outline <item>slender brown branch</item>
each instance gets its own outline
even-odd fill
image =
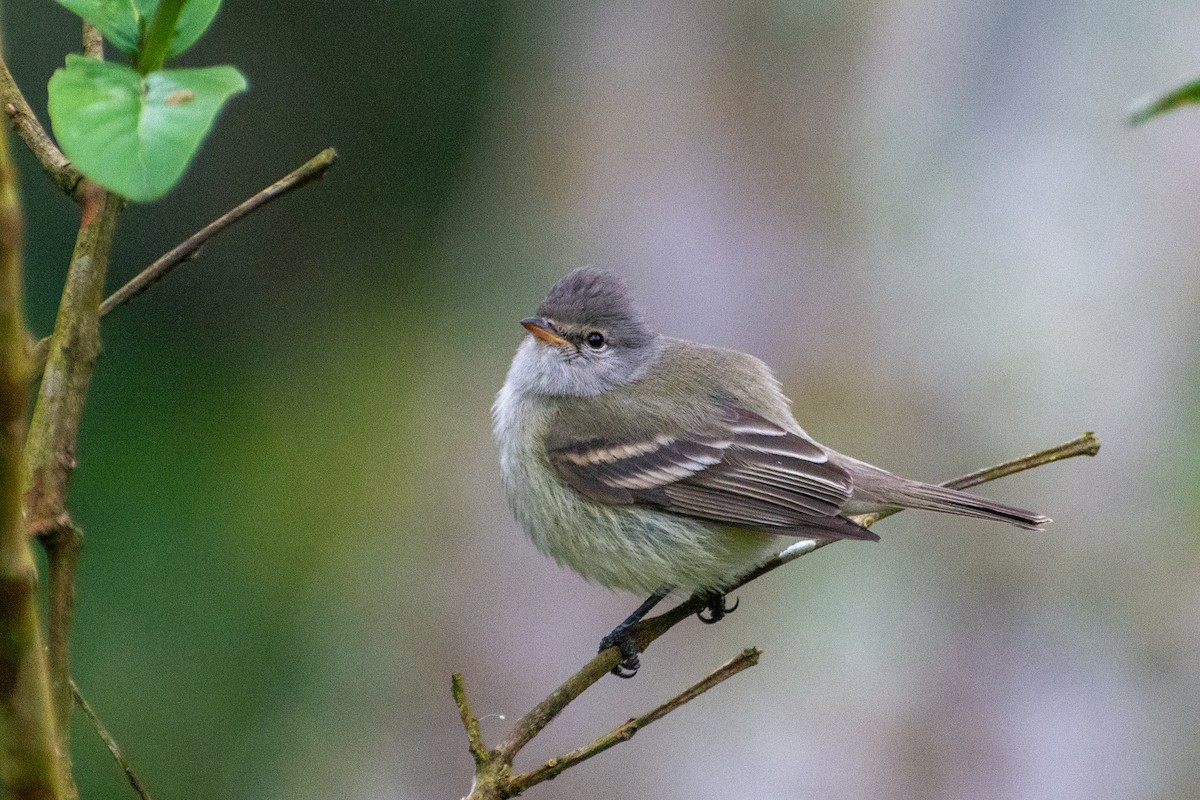
[[[546,774],[542,781],[620,741],[623,726],[589,745],[509,781],[504,779],[517,753],[570,703],[615,667],[621,657],[615,646],[599,653],[515,723],[507,737],[477,765],[475,786],[470,796],[479,800],[510,797],[524,789],[516,782],[529,776]],[[1068,458],[1084,455],[1094,456],[1099,452],[1100,442],[1090,431],[1069,442],[942,483],[951,488],[966,488]],[[660,615],[643,620],[633,631],[640,650],[644,650],[670,628],[701,610],[706,605],[702,598],[690,598]],[[782,566],[838,540],[816,539],[797,541],[733,584],[728,591],[732,591]],[[855,517],[856,521],[867,526],[898,511],[890,509],[880,513]],[[571,759],[571,763],[558,768],[561,759]]]
[[[145,788],[125,757],[119,746],[88,702],[83,696],[73,680],[69,682],[73,699],[92,723],[98,734],[107,746],[118,765],[123,771],[133,790],[144,800],[151,800],[149,793]]]
[[[472,714],[463,684],[461,673],[455,673],[452,677],[452,692],[468,737],[470,750],[477,764],[481,764],[489,755],[486,746],[483,742],[478,719]]]
[[[600,652],[518,721],[503,742],[498,746],[497,751],[510,760],[571,702],[612,670],[622,658],[615,646]],[[704,607],[704,601],[698,598],[691,598],[659,615],[646,619],[635,628],[634,634],[640,651],[645,651],[649,645],[676,624],[686,619]]]
[[[478,719],[472,714],[463,683],[461,674],[457,673],[452,676],[452,692],[468,737],[470,751],[475,763],[474,778],[470,798],[507,798],[513,796],[514,792],[510,790],[512,777],[511,768],[511,760],[505,758],[497,751],[489,751],[483,741],[480,730]]]
[[[622,742],[628,741],[641,729],[671,712],[736,674],[758,663],[761,650],[753,647],[744,650],[736,657],[704,678],[644,715],[631,719],[585,746],[576,749],[562,756],[551,759],[539,767],[516,776],[512,780],[512,786],[516,793],[522,792],[532,786],[555,777],[564,771]]]
[[[516,723],[508,736],[497,748],[498,752],[509,761],[573,700],[615,667],[620,659],[619,655],[613,647],[597,654],[583,667],[532,709]]]
[[[0,55],[0,102],[14,129],[37,159],[48,176],[64,193],[79,200],[77,192],[83,177],[55,144],[39,121],[18,87],[2,55]]]
[[[752,666],[756,666],[762,653],[761,649],[754,647],[745,649],[731,660],[711,673],[703,679],[646,714],[633,720],[637,727],[642,728],[684,705],[727,679]]]
[[[150,285],[196,253],[202,244],[225,228],[273,200],[322,176],[336,158],[336,151],[327,149],[304,165],[226,213],[167,253],[101,304],[100,300],[116,219],[124,202],[89,182],[83,220],[54,334],[37,343],[32,354],[39,368],[45,366],[32,432],[26,447],[27,466],[32,479],[26,500],[30,531],[41,537],[50,558],[50,616],[49,648],[51,680],[65,749],[71,705],[69,686],[69,635],[73,615],[75,572],[84,537],[66,511],[67,486],[75,465],[74,452],[82,409],[99,345],[99,318],[146,289]]]
[[[223,214],[160,257],[101,303],[101,317],[106,316],[119,306],[132,300],[179,265],[196,257],[202,246],[216,234],[282,195],[306,185],[322,177],[338,157],[334,148],[327,148],[303,165]],[[46,337],[33,344],[32,357],[36,370],[40,371],[47,358],[50,337]]]
[[[992,467],[983,469],[941,484],[950,488],[965,489],[1057,461],[1079,456],[1096,456],[1099,452],[1101,444],[1093,432],[1088,431],[1068,442]]]
[[[67,511],[68,486],[75,466],[75,451],[81,417],[99,347],[99,308],[117,219],[125,201],[88,181],[83,184],[84,201],[81,206],[81,222],[65,284],[25,448],[25,472],[29,482],[25,497],[25,512],[29,533],[42,538],[51,559],[50,576],[49,656],[51,685],[58,719],[58,731],[61,753],[68,754],[69,722],[73,706],[69,682],[69,640],[74,594],[74,570],[82,537]]]
[[[334,148],[327,148],[300,167],[225,213],[189,237],[166,253],[106,299],[101,306],[101,315],[107,315],[115,308],[132,300],[179,265],[194,257],[204,243],[221,231],[274,200],[293,190],[304,186],[322,177],[338,157]]]

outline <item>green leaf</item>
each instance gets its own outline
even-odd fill
[[[1131,114],[1129,123],[1136,125],[1144,122],[1155,116],[1184,105],[1200,103],[1200,77],[1163,94],[1138,102]]]
[[[65,7],[96,27],[111,44],[128,53],[135,53],[138,36],[138,10],[133,0],[58,0],[59,4]]]
[[[65,154],[86,177],[131,200],[148,201],[162,196],[177,182],[227,99],[247,89],[245,78],[230,66],[155,71],[144,77],[130,67],[71,54],[66,58],[66,67],[56,71],[49,82],[49,112],[55,136]]]
[[[173,56],[183,52],[198,40],[203,33],[207,30],[219,9],[221,0],[190,0],[184,8],[180,16],[168,50],[168,55]],[[158,4],[139,0],[152,8]]]
[[[109,42],[128,54],[136,54],[141,27],[149,25],[158,4],[158,0],[56,0],[62,5],[97,27]],[[204,33],[217,13],[221,0],[190,0],[183,9],[179,19],[168,50],[168,55],[176,55],[186,50]]]

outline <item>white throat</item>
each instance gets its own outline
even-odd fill
[[[509,369],[505,387],[520,395],[573,396],[595,396],[614,388],[640,379],[658,359],[662,348],[658,342],[649,343],[636,359],[633,353],[573,354],[540,343],[530,335],[520,345]]]

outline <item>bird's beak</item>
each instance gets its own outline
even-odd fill
[[[566,339],[559,335],[550,321],[539,317],[530,317],[520,321],[521,325],[527,329],[536,339],[545,344],[557,347],[566,347],[571,345]]]

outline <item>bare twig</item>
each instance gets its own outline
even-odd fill
[[[615,646],[598,654],[514,724],[509,734],[495,750],[484,752],[482,741],[472,742],[472,753],[486,752],[483,759],[476,758],[477,768],[470,800],[490,800],[510,797],[524,789],[516,780],[554,769],[550,777],[619,741],[622,727],[588,745],[562,757],[572,761],[561,768],[551,763],[512,779],[509,774],[515,755],[571,702],[610,671],[621,658]],[[1066,443],[946,482],[941,485],[962,489],[1071,457],[1098,454],[1101,442],[1089,432]],[[705,599],[694,597],[657,616],[642,620],[633,631],[639,650],[643,650],[673,626],[704,608]],[[733,584],[727,591],[732,591],[786,564],[838,540],[828,539],[799,540]],[[856,516],[855,520],[866,527],[901,510],[889,509],[875,514]],[[461,691],[461,676],[456,679],[456,692]],[[593,752],[588,748],[599,747]]]
[[[195,258],[201,248],[208,240],[228,227],[281,196],[321,178],[338,157],[334,148],[327,148],[303,165],[223,214],[160,257],[105,300],[100,307],[100,316],[104,317],[121,305],[129,302],[181,264]],[[45,363],[49,348],[50,337],[46,337],[34,343],[31,354],[36,370],[40,371]]]
[[[720,683],[744,670],[757,664],[762,652],[757,646],[745,649],[732,659],[690,687],[651,711],[627,723],[623,728],[631,724],[638,728],[642,728],[674,711]]]
[[[620,657],[613,647],[597,654],[581,669],[561,685],[517,722],[510,733],[497,749],[500,754],[509,761],[572,701],[616,666]],[[638,643],[642,645],[640,637]]]
[[[39,121],[18,87],[2,55],[0,55],[0,102],[14,129],[35,156],[50,179],[67,195],[80,199],[76,192],[83,177],[55,144]]]
[[[744,650],[733,659],[684,691],[647,713],[630,720],[590,743],[562,756],[551,759],[539,767],[516,776],[512,780],[512,787],[519,793],[538,783],[554,778],[562,772],[620,743],[631,739],[640,729],[661,718],[734,675],[758,663],[761,650],[752,647]]]
[[[70,687],[74,701],[91,721],[99,736],[104,742],[117,763],[124,772],[129,783],[136,793],[144,800],[151,800],[149,794],[130,765],[116,742],[88,702],[83,696],[74,681],[70,680]]]
[[[483,742],[478,719],[472,714],[463,684],[461,673],[455,673],[452,677],[452,692],[467,734],[470,750],[477,764],[479,764],[489,756],[486,746]]]
[[[327,148],[303,165],[222,215],[189,237],[166,253],[106,299],[101,306],[101,316],[106,315],[119,306],[130,301],[182,263],[194,257],[204,243],[221,231],[272,201],[323,176],[338,156],[334,148]]]

